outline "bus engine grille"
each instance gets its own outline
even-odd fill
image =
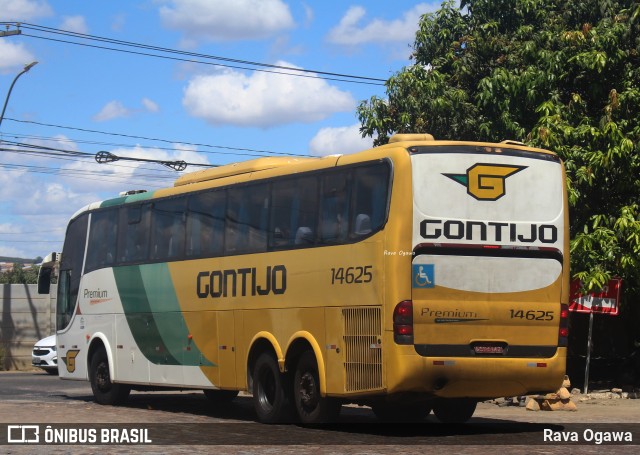
[[[346,392],[373,390],[382,388],[382,363],[381,336],[381,309],[372,307],[362,307],[360,308],[346,308],[342,310],[344,326],[344,341],[345,351],[344,355],[346,378]]]

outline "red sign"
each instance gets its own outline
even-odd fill
[[[571,282],[569,311],[588,313],[602,313],[614,316],[618,315],[622,280],[619,278],[613,278],[603,288],[600,292],[592,292],[584,295],[579,292],[582,284],[578,279]]]

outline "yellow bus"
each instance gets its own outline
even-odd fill
[[[555,391],[565,375],[569,283],[567,202],[563,164],[556,154],[514,142],[490,143],[436,141],[429,135],[395,135],[388,144],[355,154],[308,158],[262,158],[191,173],[178,178],[172,188],[132,194],[90,205],[75,213],[68,226],[61,259],[44,261],[43,271],[58,268],[57,343],[61,379],[89,381],[98,404],[122,403],[132,389],[165,387],[202,390],[213,402],[228,403],[241,391],[251,392],[258,420],[269,423],[296,420],[307,424],[334,420],[345,402],[369,405],[381,420],[422,419],[432,411],[443,422],[467,422],[480,400]],[[44,272],[42,291],[48,291]]]

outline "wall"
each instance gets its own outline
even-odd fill
[[[31,352],[35,342],[55,332],[55,300],[56,286],[52,285],[51,293],[53,297],[49,295],[38,295],[37,290],[37,285],[16,285],[0,284],[0,305],[2,312],[0,316],[0,370],[31,369]]]

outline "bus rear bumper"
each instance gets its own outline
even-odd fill
[[[501,358],[497,357],[451,358],[423,357],[417,354],[412,346],[402,347],[397,351],[404,351],[407,355],[399,355],[387,371],[387,393],[419,392],[439,397],[450,398],[458,397],[487,398],[517,396],[558,391],[561,385],[566,371],[566,348],[558,348],[554,356],[549,358]]]

